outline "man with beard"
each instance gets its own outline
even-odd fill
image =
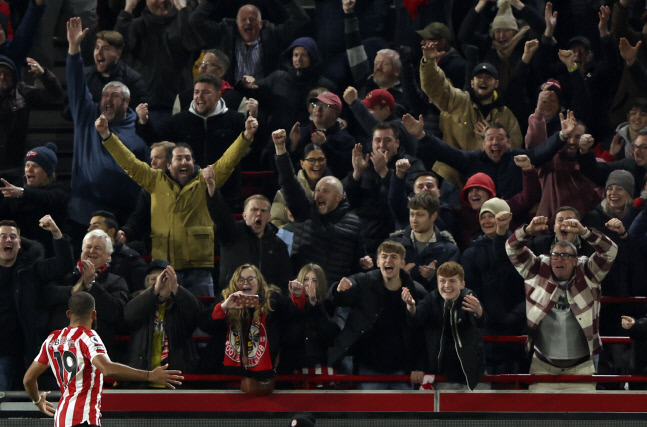
[[[67,24],[67,35],[69,44],[66,68],[67,88],[71,111],[74,123],[74,144],[72,170],[71,195],[69,206],[69,216],[73,223],[73,237],[82,237],[94,211],[107,210],[122,218],[129,214],[134,209],[139,193],[139,188],[114,161],[111,157],[101,146],[101,139],[94,127],[94,121],[102,113],[110,123],[112,130],[140,160],[148,159],[149,149],[135,133],[136,113],[129,108],[130,90],[121,82],[110,82],[103,89],[100,104],[93,102],[85,81],[80,45],[88,30],[82,30],[80,18],[72,18]]]
[[[198,75],[202,74],[209,73],[214,75],[222,80],[220,91],[226,106],[232,110],[240,110],[246,100],[240,92],[234,89],[224,77],[230,66],[230,59],[225,53],[218,49],[204,50],[202,59],[198,64]],[[184,89],[178,93],[173,106],[173,113],[174,115],[180,112],[189,110],[194,97],[193,86]]]
[[[193,101],[189,110],[181,112],[161,122],[155,122],[153,118],[149,119],[149,104],[140,104],[135,108],[138,116],[137,133],[149,144],[163,139],[174,142],[184,142],[190,145],[193,151],[193,159],[196,164],[204,167],[217,161],[244,129],[245,116],[237,111],[227,108],[221,92],[222,80],[209,72],[197,75],[194,80]],[[231,177],[221,189],[224,198],[230,206],[239,208],[243,201],[242,192],[242,179],[238,165]]]
[[[86,81],[95,103],[100,101],[103,87],[108,83],[112,81],[119,81],[125,84],[131,90],[131,103],[134,105],[148,101],[147,85],[140,74],[124,62],[121,58],[124,46],[124,38],[118,31],[102,31],[97,33],[93,56],[94,60],[94,65],[85,68]]]
[[[519,148],[522,143],[522,136],[518,122],[513,113],[504,103],[497,90],[499,83],[497,70],[491,63],[480,63],[473,70],[470,90],[466,91],[453,87],[447,80],[445,75],[435,61],[445,53],[438,51],[437,44],[431,42],[422,46],[423,56],[420,66],[420,77],[422,89],[429,98],[441,111],[440,126],[445,141],[451,146],[464,150],[473,150],[481,148],[482,137],[488,124],[497,122],[501,124],[510,136],[510,144],[512,148]],[[438,164],[434,170],[457,186],[463,186],[456,171],[443,164]]]
[[[96,121],[95,125],[105,147],[115,160],[128,174],[135,181],[151,194],[151,224],[152,258],[157,259],[168,259],[176,269],[178,281],[196,296],[213,296],[213,282],[211,274],[214,264],[214,236],[213,223],[209,215],[206,198],[207,194],[207,184],[194,160],[194,153],[187,143],[179,143],[173,148],[171,161],[168,171],[153,169],[147,163],[138,160],[113,131],[106,118],[102,114]],[[252,142],[258,126],[257,120],[250,116],[245,123],[245,128],[222,156],[212,165],[215,175],[215,185],[221,187],[231,174],[246,152]]]

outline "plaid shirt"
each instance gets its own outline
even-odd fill
[[[617,254],[617,245],[603,234],[591,228],[589,234],[583,239],[590,243],[596,252],[590,257],[579,257],[573,275],[566,286],[566,293],[570,307],[586,336],[591,356],[603,350],[599,334],[599,320],[601,289],[601,282],[609,271]],[[539,323],[552,308],[561,294],[560,287],[553,277],[549,256],[545,255],[536,256],[525,246],[532,236],[526,233],[524,224],[515,231],[506,242],[506,251],[516,269],[525,280],[526,310],[527,322],[531,332],[526,343],[526,350],[530,351],[533,347],[532,342]]]

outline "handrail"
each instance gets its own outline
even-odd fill
[[[518,336],[483,336],[482,338],[484,343],[519,343],[524,344],[527,339],[527,335],[522,335]],[[602,342],[605,344],[630,344],[634,341],[629,337],[615,336],[611,336],[607,337],[601,337]],[[211,338],[211,336],[199,335],[194,335],[192,338],[195,343],[203,343],[208,342]],[[131,339],[129,335],[116,335],[114,341],[117,342],[127,342]]]

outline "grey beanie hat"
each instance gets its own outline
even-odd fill
[[[613,184],[618,185],[625,189],[629,194],[631,198],[633,198],[635,186],[635,181],[633,175],[629,171],[620,169],[611,172],[608,177],[606,182],[605,187],[608,187]]]

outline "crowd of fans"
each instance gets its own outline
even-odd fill
[[[166,364],[185,373],[237,373],[254,380],[252,390],[269,387],[275,373],[410,374],[413,385],[434,382],[427,374],[443,374],[450,382],[443,387],[475,389],[484,373],[580,374],[645,372],[644,355],[621,344],[601,345],[600,335],[631,335],[640,350],[645,309],[640,305],[600,305],[600,296],[647,296],[647,128],[647,11],[640,0],[591,1],[476,0],[459,4],[445,0],[317,0],[310,16],[298,0],[145,0],[64,2],[67,41],[65,114],[74,124],[71,185],[56,180],[57,148],[52,142],[28,150],[29,109],[63,101],[63,89],[51,70],[51,38],[60,11],[46,0],[11,2],[11,19],[0,12],[0,311],[4,346],[0,353],[0,390],[12,389],[50,331],[64,326],[68,296],[86,290],[96,299],[97,331],[108,348],[114,347],[116,335],[130,335],[127,352],[109,351],[130,365],[146,370]],[[275,170],[280,188],[276,194],[244,197],[241,171]],[[519,344],[482,344],[482,335],[529,335],[525,353]],[[408,384],[364,383],[361,388],[411,388]],[[212,336],[208,344],[197,347],[192,337],[195,332]],[[215,303],[201,302],[197,297],[215,297]]]

